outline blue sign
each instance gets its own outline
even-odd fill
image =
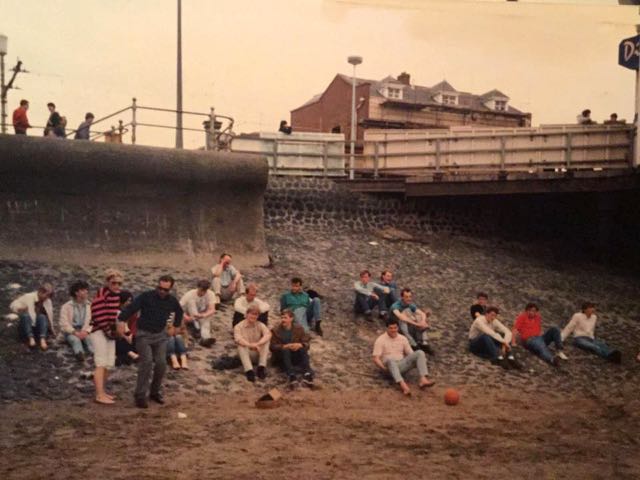
[[[628,38],[623,40],[622,41],[619,46],[619,65],[630,69],[637,70],[640,68],[640,35]]]

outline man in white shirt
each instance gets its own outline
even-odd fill
[[[399,334],[399,327],[397,319],[390,319],[387,323],[387,331],[376,339],[373,350],[373,361],[377,367],[390,375],[401,390],[404,395],[410,395],[411,391],[409,387],[402,376],[402,373],[406,372],[413,368],[417,368],[419,373],[420,378],[418,384],[421,389],[432,386],[436,383],[428,378],[428,368],[425,353],[421,350],[413,351],[406,337]]]
[[[242,276],[238,270],[231,264],[232,258],[230,254],[224,253],[220,257],[218,264],[211,268],[213,280],[213,290],[218,297],[219,301],[230,301],[236,294],[240,294],[245,291]]]
[[[355,282],[354,281],[355,299],[354,309],[356,313],[364,314],[367,321],[372,321],[372,311],[377,305],[381,316],[386,316],[386,305],[383,300],[384,294],[388,294],[390,289],[375,282],[371,281],[371,273],[367,270],[360,271],[360,280]]]
[[[212,337],[211,328],[215,313],[216,295],[210,289],[211,284],[208,280],[204,279],[197,282],[197,289],[193,289],[184,294],[180,300],[180,304],[184,312],[183,320],[188,323],[191,322],[195,327],[199,326],[201,338],[200,344],[206,347],[210,347],[215,343],[216,339]]]
[[[256,374],[253,368],[253,361],[258,361],[257,376],[260,379],[265,380],[267,373],[266,367],[269,353],[270,340],[272,336],[271,332],[262,322],[258,322],[259,308],[256,304],[252,304],[247,309],[246,318],[234,327],[234,339],[237,345],[238,353],[244,369],[247,380],[251,382],[255,382]]]
[[[27,341],[29,348],[34,348],[36,344],[35,336],[38,338],[40,349],[44,351],[48,349],[46,339],[49,333],[55,336],[55,332],[53,326],[53,308],[51,297],[53,293],[53,289],[52,285],[48,283],[44,283],[36,291],[24,294],[13,301],[10,305],[10,309],[15,313],[19,315],[19,331],[21,339]]]
[[[270,305],[257,297],[258,289],[258,285],[254,283],[249,283],[246,288],[246,293],[235,300],[234,305],[234,313],[232,321],[232,327],[234,327],[241,321],[245,319],[247,307],[254,302],[260,308],[260,315],[258,316],[258,320],[268,326],[268,320]]]
[[[471,325],[468,336],[469,342],[469,350],[473,353],[483,358],[488,358],[494,363],[498,364],[504,368],[511,368],[504,360],[506,355],[511,363],[516,361],[511,352],[511,348],[510,343],[512,339],[512,332],[497,319],[499,310],[496,306],[491,306],[486,309],[486,315],[478,315]]]
[[[594,303],[590,302],[585,302],[582,306],[581,311],[574,314],[570,321],[562,331],[561,335],[563,342],[569,335],[573,334],[573,344],[579,348],[593,353],[614,363],[621,363],[621,352],[608,346],[605,342],[599,339],[595,338],[595,329],[597,318],[595,314],[596,307]]]

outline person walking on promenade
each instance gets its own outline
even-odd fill
[[[14,130],[16,135],[27,135],[27,129],[31,128],[27,115],[27,111],[29,107],[29,103],[26,99],[22,99],[18,108],[14,110],[13,115],[13,124]]]
[[[85,116],[85,121],[80,124],[77,129],[75,134],[74,139],[79,140],[90,140],[90,128],[93,121],[95,117],[91,112],[87,112]]]
[[[118,318],[118,330],[124,333],[127,319],[137,312],[141,312],[137,323],[136,348],[139,355],[137,382],[134,394],[135,405],[139,408],[148,408],[147,392],[150,391],[148,398],[160,404],[165,403],[162,391],[162,381],[166,370],[167,332],[167,325],[171,315],[174,314],[173,323],[174,327],[180,327],[183,317],[183,311],[179,302],[170,292],[174,284],[174,279],[168,275],[163,275],[159,280],[156,288],[145,292],[135,298],[133,302],[122,310]]]
[[[63,118],[56,110],[56,106],[53,102],[49,102],[47,105],[50,115],[44,130],[44,136],[53,136],[61,138],[65,138],[65,131],[63,122]]]

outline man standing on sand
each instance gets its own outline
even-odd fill
[[[411,391],[409,387],[401,374],[417,367],[420,377],[418,385],[421,389],[432,386],[436,383],[428,378],[428,368],[425,353],[421,350],[413,351],[406,337],[399,334],[399,325],[396,319],[392,318],[387,321],[387,331],[376,339],[373,350],[373,363],[384,372],[390,375],[404,395],[410,395]]]
[[[20,106],[13,112],[13,122],[14,130],[16,135],[27,135],[27,129],[31,128],[27,115],[27,111],[29,107],[29,102],[23,98],[20,102]]]
[[[147,393],[151,376],[153,370],[149,399],[161,404],[165,403],[161,389],[166,367],[166,353],[168,337],[167,332],[167,324],[171,314],[175,314],[173,324],[176,327],[180,326],[183,318],[183,311],[178,300],[169,293],[174,284],[174,280],[170,275],[165,275],[160,278],[156,289],[147,291],[135,298],[133,302],[123,309],[118,318],[118,331],[122,336],[126,328],[126,321],[137,312],[141,312],[137,324],[136,348],[139,355],[137,383],[134,395],[135,405],[139,408],[148,408]]]
[[[238,270],[231,264],[232,256],[226,253],[222,253],[218,264],[211,268],[213,280],[213,289],[220,302],[225,302],[231,300],[237,293],[241,293],[245,291],[242,276]]]

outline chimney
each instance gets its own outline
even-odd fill
[[[397,78],[398,81],[403,84],[409,86],[410,84],[410,74],[406,73],[407,72],[402,72]]]

